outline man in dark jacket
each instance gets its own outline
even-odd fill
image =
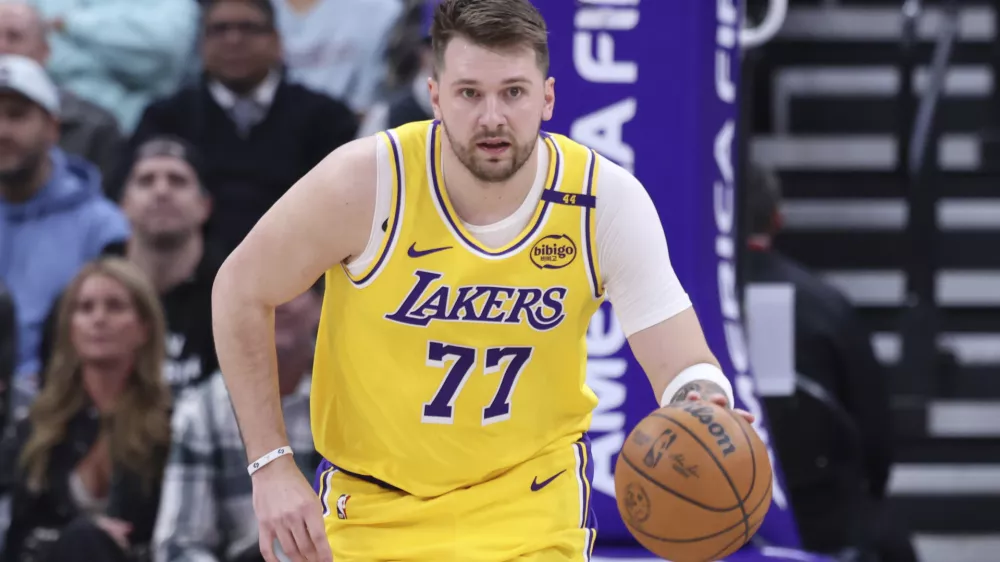
[[[209,223],[209,239],[226,253],[234,249],[257,221],[292,185],[335,148],[353,139],[357,130],[357,120],[347,105],[288,81],[282,69],[281,42],[275,27],[274,9],[269,0],[207,0],[204,4],[201,52],[205,73],[201,83],[148,107],[131,140],[133,149],[152,136],[165,134],[178,136],[192,143],[203,154],[206,165],[206,186],[214,201],[215,211]]]
[[[215,275],[222,262],[218,252],[206,246],[202,230],[211,212],[211,200],[203,186],[202,176],[204,165],[199,155],[187,142],[171,137],[155,137],[139,147],[123,191],[122,207],[131,222],[133,234],[127,248],[127,257],[147,274],[161,296],[167,323],[167,360],[165,375],[176,399],[184,390],[212,374],[218,367],[212,334],[211,293]]]
[[[904,531],[888,525],[884,510],[886,490],[892,459],[891,414],[888,375],[873,354],[869,331],[864,327],[851,303],[839,292],[799,264],[775,250],[772,243],[780,228],[780,185],[775,175],[761,168],[751,167],[747,184],[749,239],[744,264],[747,283],[788,283],[794,290],[794,337],[795,395],[765,400],[778,455],[786,480],[804,548],[815,552],[834,553],[854,552],[866,557],[877,554],[882,562],[914,562],[915,556]]]

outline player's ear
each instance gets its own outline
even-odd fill
[[[546,79],[544,86],[544,106],[542,116],[542,121],[547,121],[551,119],[554,111],[555,95],[554,85],[556,80],[553,76]]]
[[[440,90],[439,85],[434,76],[429,76],[427,80],[430,95],[430,99],[435,119],[441,120],[442,116],[439,103],[440,95]]]

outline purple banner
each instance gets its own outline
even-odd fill
[[[739,6],[730,0],[534,0],[547,20],[557,99],[554,120],[545,125],[546,130],[566,134],[634,172],[650,193],[664,224],[675,269],[693,301],[710,344],[734,386],[738,405],[757,415],[757,430],[765,442],[769,442],[766,421],[754,389],[735,285],[736,211],[734,204],[735,136],[737,109]],[[603,306],[591,324],[588,381],[601,400],[591,428],[595,463],[594,500],[600,526],[599,543],[625,543],[632,539],[619,516],[614,497],[613,469],[616,457],[629,431],[657,405],[646,377],[632,355],[609,306]],[[779,469],[776,465],[772,508],[757,535],[776,547],[794,548],[800,545]]]

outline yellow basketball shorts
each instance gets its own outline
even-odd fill
[[[597,529],[591,506],[591,487],[593,468],[588,439],[553,448],[491,480],[432,498],[419,498],[371,479],[347,474],[324,459],[317,471],[315,487],[323,505],[325,525],[335,562],[449,562],[571,562],[586,562],[590,560]]]

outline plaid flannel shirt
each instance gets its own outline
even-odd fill
[[[160,505],[154,535],[154,562],[210,562],[233,559],[258,548],[258,530],[252,504],[252,483],[247,471],[246,454],[228,392],[221,373],[217,372],[204,383],[185,392],[178,400],[172,422],[172,446],[165,472]],[[305,377],[295,392],[282,398],[282,407],[295,462],[311,481],[315,469],[309,415],[309,378]]]

